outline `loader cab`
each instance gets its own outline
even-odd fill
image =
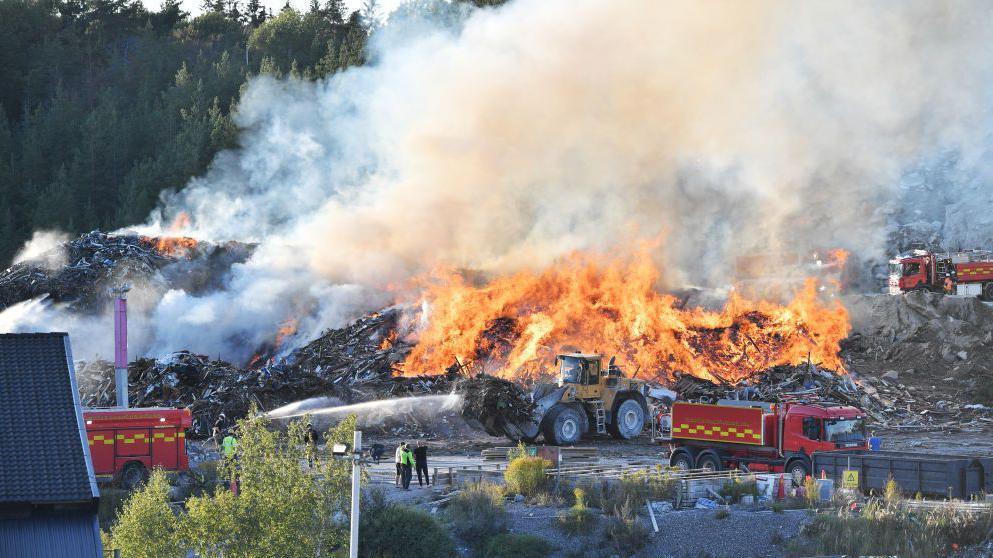
[[[896,282],[900,291],[908,291],[920,288],[926,288],[933,282],[933,278],[930,272],[932,259],[932,255],[916,255],[913,257],[900,259],[899,261],[891,263],[891,276],[896,278]]]
[[[558,355],[557,359],[559,364],[559,385],[582,385],[587,386],[599,384],[600,378],[602,355],[595,355],[575,353]]]

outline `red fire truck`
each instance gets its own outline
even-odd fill
[[[964,296],[977,296],[987,300],[993,300],[993,252],[980,250],[949,253],[936,253],[928,251],[918,250],[909,256],[890,260],[890,272],[889,289],[891,294],[921,290]]]
[[[788,472],[799,485],[812,469],[812,456],[814,452],[837,451],[866,448],[864,413],[858,408],[827,403],[773,403],[750,401],[723,400],[715,404],[677,402],[672,405],[671,415],[663,418],[670,428],[662,430],[662,439],[670,444],[670,464],[677,468],[716,470],[738,468],[758,472]]]
[[[156,467],[171,471],[184,471],[189,469],[185,440],[185,430],[193,424],[190,409],[162,408],[108,408],[104,409],[84,409],[83,413],[94,471],[97,476],[106,480],[116,480],[126,487],[133,488],[146,480],[150,469]]]

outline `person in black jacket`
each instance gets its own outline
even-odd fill
[[[419,486],[424,486],[425,482],[429,487],[431,479],[428,472],[427,461],[427,447],[423,441],[418,441],[417,446],[414,451],[414,455]],[[422,473],[423,475],[423,482],[422,479]]]

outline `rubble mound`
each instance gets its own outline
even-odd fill
[[[183,351],[158,359],[139,359],[128,364],[129,402],[135,406],[189,407],[193,415],[192,437],[207,437],[214,423],[222,414],[230,420],[245,416],[253,404],[262,412],[307,398],[319,396],[335,397],[347,404],[385,398],[451,392],[460,375],[452,373],[427,377],[394,377],[393,365],[400,360],[407,350],[402,343],[383,343],[398,320],[399,309],[389,309],[363,318],[343,328],[329,330],[308,345],[296,350],[283,360],[240,368],[230,363]],[[113,364],[106,361],[78,362],[76,372],[82,403],[91,407],[107,407],[115,404]]]
[[[215,288],[224,271],[236,263],[246,261],[253,249],[252,245],[234,242],[215,244],[185,238],[151,237],[134,234],[116,234],[94,231],[64,243],[57,248],[36,258],[17,263],[0,273],[0,311],[16,304],[42,296],[56,302],[69,304],[77,312],[94,312],[105,308],[110,298],[109,289],[126,284],[178,288],[194,293]]]
[[[895,415],[902,413],[903,426],[921,426],[934,425],[948,427],[970,424],[984,426],[993,423],[985,406],[993,401],[993,308],[976,298],[957,297],[925,292],[914,292],[901,295],[847,296],[844,301],[851,315],[852,333],[842,346],[845,356],[865,392],[878,398]]]

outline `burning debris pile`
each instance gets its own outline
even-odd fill
[[[342,329],[330,330],[309,344],[295,351],[285,360],[241,368],[224,361],[182,351],[160,359],[140,359],[129,364],[129,400],[136,406],[166,406],[189,407],[193,414],[192,436],[208,436],[216,418],[223,414],[230,419],[245,416],[253,403],[261,410],[268,410],[302,399],[318,396],[333,396],[347,403],[390,397],[451,392],[459,375],[454,373],[428,377],[395,377],[392,366],[401,359],[406,349],[402,343],[385,343],[397,322],[399,309],[389,309],[365,317]],[[113,364],[107,361],[81,362],[77,367],[77,377],[84,405],[96,407],[114,405]]]
[[[152,237],[129,234],[114,234],[94,231],[67,242],[40,257],[19,262],[0,273],[0,311],[18,303],[44,296],[55,302],[71,304],[77,312],[100,312],[110,301],[109,289],[125,284],[139,284],[158,283],[195,292],[203,290],[222,275],[221,271],[240,261],[245,261],[253,250],[251,245],[233,242],[220,245],[201,243],[186,237]]]
[[[524,423],[531,419],[535,405],[529,400],[521,387],[510,381],[483,374],[479,374],[456,383],[455,391],[463,397],[461,413],[466,422],[478,426],[492,436],[503,436],[515,425]]]

